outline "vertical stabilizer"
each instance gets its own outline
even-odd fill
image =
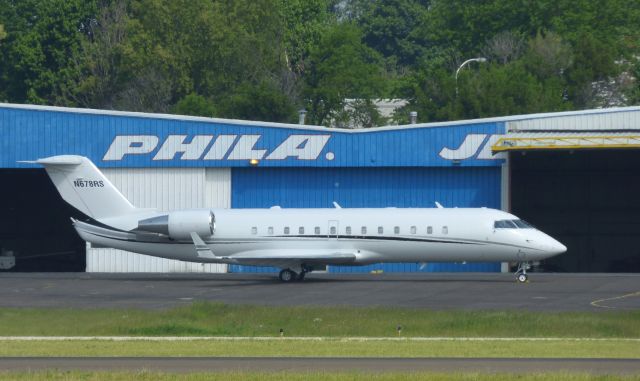
[[[115,217],[133,213],[137,210],[88,158],[80,156],[64,155],[40,159],[34,162],[43,165],[56,188],[66,202],[87,215],[97,220],[109,217]]]

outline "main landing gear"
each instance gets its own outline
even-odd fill
[[[524,283],[528,281],[528,276],[526,272],[526,270],[530,268],[530,266],[528,262],[521,262],[518,264],[518,268],[515,274],[516,274],[517,281],[521,283]]]
[[[287,268],[280,271],[279,276],[280,281],[285,282],[283,283],[288,283],[296,281],[300,281],[304,280],[306,273],[309,272],[308,270],[303,268],[298,272],[292,270]]]

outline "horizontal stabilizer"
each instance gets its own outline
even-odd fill
[[[38,159],[34,161],[18,161],[18,163],[34,164],[49,165],[78,165],[82,164],[82,157],[77,156],[73,155],[59,155],[61,156],[56,156],[45,158]]]

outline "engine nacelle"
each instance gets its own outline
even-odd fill
[[[138,221],[138,230],[163,234],[168,236],[173,239],[191,239],[190,233],[196,232],[200,237],[204,238],[212,236],[215,230],[215,216],[213,212],[209,210],[184,210],[170,212],[169,214],[146,219]]]

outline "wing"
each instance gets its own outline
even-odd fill
[[[271,266],[283,268],[294,267],[305,265],[347,264],[355,262],[356,257],[354,252],[343,252],[332,249],[318,249],[310,250],[306,249],[258,250],[244,252],[228,256],[216,256],[213,252],[194,231],[191,236],[198,257],[202,259],[218,259],[226,262],[244,265]]]
[[[235,263],[245,265],[268,266],[283,268],[294,267],[304,265],[325,265],[330,264],[334,265],[345,264],[352,264],[356,259],[356,255],[354,252],[335,250],[310,250],[304,249],[302,250],[258,250],[238,254],[224,258],[231,260]]]

